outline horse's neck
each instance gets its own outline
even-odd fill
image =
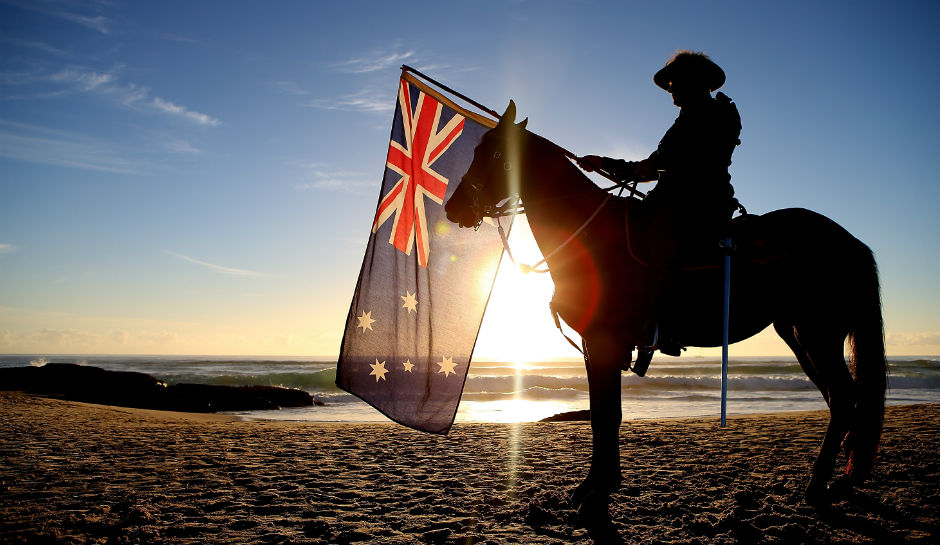
[[[606,195],[595,185],[566,157],[561,153],[560,148],[536,135],[530,133],[525,154],[525,162],[520,170],[520,193],[532,231],[543,253],[552,251],[557,244],[580,227],[601,203]]]

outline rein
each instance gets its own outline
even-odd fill
[[[508,238],[499,220],[502,215],[508,215],[511,213],[524,213],[524,210],[519,212],[509,212],[496,216],[496,222],[498,231],[507,254],[512,262],[519,270],[525,274],[532,272],[539,273],[545,273],[550,272],[548,268],[540,269],[537,268],[566,246],[573,240],[593,221],[614,194],[608,192],[604,199],[587,220],[564,241],[553,250],[534,265],[529,265],[517,262],[513,256],[508,242]]]

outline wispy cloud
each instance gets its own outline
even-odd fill
[[[904,333],[894,333],[890,332],[886,334],[885,342],[888,346],[922,346],[926,345],[935,347],[940,346],[940,332]]]
[[[335,110],[347,110],[373,112],[391,112],[394,108],[394,97],[388,93],[381,93],[371,89],[367,89],[355,93],[346,95],[333,99],[319,99],[309,102],[309,106],[320,109]]]
[[[0,256],[17,251],[18,247],[12,244],[6,243],[0,243]]]
[[[221,125],[221,121],[209,115],[160,97],[152,96],[150,88],[131,82],[122,82],[119,76],[120,67],[105,71],[93,70],[78,66],[67,66],[52,72],[37,67],[27,72],[13,73],[0,73],[0,85],[16,86],[38,84],[53,88],[46,90],[34,90],[27,96],[6,96],[5,99],[42,98],[51,98],[76,93],[93,93],[110,99],[119,105],[139,110],[148,110],[184,119],[202,126],[215,127]]]
[[[204,113],[194,111],[184,107],[165,100],[159,97],[154,97],[152,102],[155,107],[160,110],[167,113],[183,117],[193,121],[200,125],[209,126],[214,127],[220,125],[220,121]]]
[[[2,36],[0,40],[13,45],[33,49],[57,56],[66,56],[71,55],[69,51],[64,49],[58,48],[44,42],[20,39],[7,36]]]
[[[366,180],[362,173],[325,170],[324,165],[317,163],[310,163],[301,166],[308,172],[305,177],[308,181],[298,184],[295,188],[303,190],[317,190],[342,191],[359,195],[375,193],[379,183],[377,180]]]
[[[109,34],[111,19],[102,15],[98,14],[93,15],[89,14],[79,13],[72,10],[77,6],[70,2],[61,2],[53,0],[30,0],[26,1],[14,1],[13,4],[26,9],[73,23],[104,34]]]
[[[66,68],[49,76],[49,81],[63,83],[73,86],[78,90],[83,91],[92,91],[106,85],[105,90],[114,89],[112,85],[115,80],[115,76],[109,73],[101,73],[94,71],[71,68]]]
[[[296,82],[285,80],[273,82],[275,86],[281,93],[285,94],[299,96],[305,96],[310,94],[310,92],[299,85]]]
[[[379,49],[357,57],[334,63],[333,67],[342,72],[351,73],[364,73],[373,72],[393,67],[397,68],[402,63],[410,59],[414,59],[416,54],[414,50],[403,50],[399,47],[394,50]]]
[[[168,151],[175,154],[193,155],[200,154],[201,150],[195,147],[187,141],[180,139],[171,139],[171,140],[164,142],[164,148]]]
[[[71,167],[91,170],[129,174],[140,174],[147,166],[144,162],[125,158],[110,144],[87,135],[26,124],[0,120],[0,157],[37,163]]]
[[[267,275],[263,273],[242,269],[218,265],[199,260],[185,255],[169,251],[165,252],[178,259],[204,267],[218,273],[232,276],[249,277],[262,277]]]

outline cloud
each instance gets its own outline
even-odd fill
[[[906,346],[931,346],[936,348],[940,348],[940,332],[906,333],[892,333],[888,332],[885,337],[886,345],[903,347]]]
[[[0,256],[16,251],[18,248],[17,246],[7,243],[0,243]]]
[[[157,109],[167,113],[183,117],[195,122],[200,125],[216,127],[221,124],[219,120],[212,117],[206,114],[190,110],[185,107],[174,104],[159,97],[154,97],[152,103]]]
[[[278,81],[274,83],[275,87],[281,92],[285,94],[300,96],[310,95],[309,91],[301,87],[296,83],[292,81]]]
[[[372,194],[378,188],[380,181],[374,180],[368,181],[363,179],[362,174],[354,172],[330,171],[323,169],[323,165],[314,163],[302,166],[308,171],[307,177],[311,180],[297,185],[296,189],[307,190],[330,190],[343,191],[357,195]]]
[[[4,41],[13,45],[25,47],[41,51],[50,54],[58,56],[66,56],[71,55],[69,51],[55,47],[44,42],[25,40],[4,36],[0,40]]]
[[[232,276],[251,277],[260,277],[267,276],[266,274],[248,270],[218,265],[195,259],[191,257],[173,252],[167,251],[168,254],[181,260],[198,265],[219,273]]]
[[[109,34],[111,19],[99,14],[94,15],[78,13],[69,9],[82,5],[94,5],[96,2],[79,4],[67,1],[63,2],[55,0],[26,0],[28,1],[12,2],[20,8],[26,9],[73,23],[104,34]]]
[[[355,93],[345,95],[335,99],[318,99],[308,103],[309,106],[320,109],[335,110],[344,110],[374,112],[389,113],[393,111],[395,104],[394,97],[386,92],[380,92],[370,89],[366,89]]]
[[[368,73],[386,69],[392,67],[398,68],[400,64],[409,59],[414,59],[416,54],[413,50],[400,51],[379,49],[371,52],[364,55],[333,64],[333,67],[342,72],[351,73]]]
[[[52,73],[41,68],[35,68],[27,72],[17,72],[0,73],[0,84],[6,85],[45,84],[57,88],[46,91],[36,91],[23,96],[6,96],[5,99],[29,99],[58,97],[72,93],[92,93],[105,97],[109,97],[119,105],[137,109],[146,109],[186,119],[199,125],[214,127],[221,125],[221,121],[207,114],[193,110],[160,97],[151,97],[151,88],[131,82],[121,82],[117,73],[119,68],[103,72],[75,66],[69,66]]]
[[[61,82],[75,86],[78,90],[85,91],[91,91],[114,82],[115,76],[108,73],[100,73],[93,71],[85,71],[73,68],[67,68],[49,76],[49,80],[55,82]]]
[[[201,150],[195,147],[185,140],[179,139],[173,139],[164,143],[165,149],[171,153],[193,155],[201,153]]]
[[[54,16],[80,25],[99,32],[103,34],[109,34],[108,24],[112,21],[108,18],[100,15],[94,16],[88,16],[70,12],[62,11],[50,12],[45,12]]]
[[[47,164],[99,171],[129,174],[139,174],[147,165],[140,161],[131,160],[120,155],[110,144],[86,135],[25,124],[0,120],[0,157],[42,164]]]

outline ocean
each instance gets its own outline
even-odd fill
[[[335,387],[335,360],[305,357],[157,356],[74,356],[0,355],[0,367],[40,365],[50,362],[83,364],[113,370],[144,372],[170,384],[183,382],[228,385],[267,385],[299,388],[310,393],[322,406],[265,411],[229,413],[248,419],[332,422],[379,422],[388,420],[367,404]],[[588,388],[583,361],[552,361],[521,364],[473,361],[457,415],[457,422],[533,422],[558,413],[588,408]],[[624,419],[719,416],[720,412],[720,360],[709,358],[657,358],[644,378],[626,372],[622,376],[622,402]],[[826,409],[824,400],[793,358],[732,358],[729,364],[728,415]],[[887,404],[940,403],[940,359],[933,357],[890,357]]]

